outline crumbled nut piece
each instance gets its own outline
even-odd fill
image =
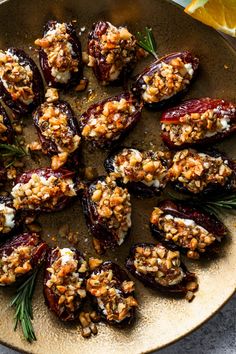
[[[0,203],[0,234],[4,234],[8,233],[14,228],[15,224],[15,210],[4,203]]]
[[[27,148],[32,151],[38,151],[42,150],[42,147],[40,143],[36,141],[31,142],[33,143],[27,144]]]
[[[63,166],[67,161],[68,157],[68,153],[67,152],[63,152],[61,153],[57,154],[59,155],[54,155],[51,160],[51,167],[53,170],[57,170]]]
[[[23,132],[23,128],[22,124],[18,123],[13,123],[13,128],[15,133],[19,135],[21,135]]]
[[[98,172],[96,168],[92,167],[86,167],[85,170],[84,175],[87,180],[92,180],[98,177]]]
[[[7,167],[7,177],[9,180],[16,179],[17,171],[16,173],[16,168],[12,166],[11,165],[8,169]]]
[[[88,79],[84,78],[80,80],[79,84],[75,87],[75,91],[78,92],[84,91],[87,87],[88,85]]]
[[[48,88],[45,94],[46,101],[50,103],[51,102],[53,102],[58,101],[59,97],[59,94],[57,89],[55,88]]]
[[[80,323],[82,327],[82,336],[86,338],[90,337],[92,332],[95,336],[98,332],[97,327],[93,322],[90,321],[93,321],[94,313],[96,312],[90,312],[92,313],[86,312],[81,312],[79,316]]]
[[[92,240],[93,246],[94,248],[97,253],[98,254],[102,254],[104,251],[103,247],[102,247],[101,243],[98,239],[94,238]]]
[[[88,263],[89,261],[89,266],[90,270],[94,271],[93,270],[101,265],[103,261],[100,259],[95,258],[91,257],[90,256]]]
[[[196,151],[190,149],[186,149],[176,153],[173,158],[173,164],[169,170],[169,177],[171,181],[176,181],[182,183],[184,187],[188,189],[191,193],[198,193],[204,190],[208,185],[208,184],[215,183],[219,184],[223,186],[232,174],[232,169],[228,166],[228,162],[223,160],[222,157],[213,157],[204,153],[199,153]]]

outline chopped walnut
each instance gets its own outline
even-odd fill
[[[55,88],[48,88],[45,94],[46,101],[50,103],[55,102],[59,100],[59,94],[57,89]]]
[[[4,203],[0,203],[0,234],[4,234],[8,233],[14,228],[15,224],[15,211],[13,208],[9,207]]]

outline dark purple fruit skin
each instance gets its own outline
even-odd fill
[[[210,137],[205,138],[191,143],[184,143],[180,145],[176,145],[173,141],[170,140],[168,132],[162,132],[161,135],[163,142],[171,149],[180,149],[187,148],[193,146],[209,146],[216,143],[221,141],[236,132],[236,106],[234,103],[219,99],[213,99],[208,97],[206,98],[194,99],[185,101],[175,107],[170,108],[162,113],[161,119],[161,123],[172,123],[179,124],[179,118],[184,115],[190,113],[203,113],[209,109],[214,109],[220,106],[227,114],[230,120],[230,128],[226,131],[218,133]]]
[[[160,188],[156,188],[155,186],[149,186],[139,181],[140,182],[130,182],[126,183],[126,184],[122,182],[122,178],[118,179],[117,178],[117,183],[127,188],[130,192],[135,194],[138,196],[143,197],[147,197],[147,198],[155,196],[160,194]],[[118,149],[117,149],[110,153],[104,162],[104,166],[106,171],[108,174],[114,172],[114,169],[113,164],[115,156],[122,152],[122,150],[126,148],[129,149],[130,147],[122,147]],[[167,167],[167,163],[163,160],[163,161],[166,167]],[[132,147],[133,148],[142,152],[142,150]]]
[[[95,269],[92,273],[96,274],[101,272],[102,271],[107,271],[112,270],[113,274],[113,280],[114,278],[117,282],[116,288],[118,288],[122,293],[124,297],[132,296],[135,297],[135,293],[133,292],[126,294],[123,290],[121,286],[122,282],[125,281],[129,281],[131,280],[128,275],[126,271],[122,269],[119,265],[111,261],[104,261],[99,267]],[[130,317],[126,317],[123,321],[119,322],[108,320],[99,307],[97,303],[97,299],[96,296],[90,295],[91,296],[93,301],[103,320],[111,325],[114,325],[119,327],[122,326],[130,325],[134,322],[135,316],[135,309],[133,306],[130,312],[131,316]]]
[[[85,216],[86,223],[89,230],[93,237],[99,240],[102,245],[104,249],[117,247],[117,243],[113,231],[116,232],[115,229],[108,228],[103,219],[97,212],[96,208],[96,204],[91,199],[93,192],[93,187],[100,181],[105,180],[105,177],[100,177],[89,185],[86,185],[83,193],[82,200],[83,211]],[[127,234],[128,237],[129,230]]]
[[[128,75],[130,74],[134,67],[136,63],[136,54],[132,61],[122,69],[119,76],[116,80],[112,81],[109,80],[109,72],[111,68],[112,64],[106,63],[106,56],[101,55],[101,49],[99,44],[101,36],[106,33],[106,31],[109,26],[108,22],[102,21],[98,21],[100,22],[94,23],[91,31],[88,36],[88,54],[95,58],[96,58],[96,63],[93,67],[93,71],[98,81],[102,83],[110,84],[115,85],[119,85],[123,83],[127,80]]]
[[[120,133],[116,137],[116,139],[112,138],[110,139],[103,138],[97,141],[84,138],[91,142],[94,147],[107,148],[114,147],[114,145],[118,145],[119,143],[128,133],[134,127],[141,117],[141,113],[143,105],[138,102],[132,94],[128,92],[124,92],[116,96],[111,97],[100,102],[94,104],[90,106],[88,110],[81,115],[79,122],[79,126],[81,134],[84,127],[87,123],[91,115],[94,114],[95,116],[100,114],[103,110],[104,105],[108,102],[113,101],[118,101],[123,98],[125,99],[135,106],[136,110],[129,118],[128,126]],[[99,111],[96,110],[99,106]]]
[[[5,255],[9,256],[14,250],[15,249],[20,246],[25,246],[32,245],[36,247],[33,254],[32,255],[30,263],[32,267],[32,269],[26,274],[17,277],[15,284],[22,282],[26,279],[42,264],[45,259],[48,248],[47,244],[35,233],[33,233],[28,232],[16,236],[4,243],[0,245],[0,260]],[[14,284],[9,284],[12,285]]]
[[[55,171],[50,168],[40,168],[31,170],[25,172],[16,179],[15,185],[19,183],[26,183],[30,180],[31,176],[35,173],[40,176],[44,176],[45,178],[49,178],[50,176],[54,176],[58,178],[64,178],[62,179],[70,178],[74,178],[75,173],[66,169],[60,169],[56,171]],[[60,201],[53,209],[44,207],[45,206],[39,206],[33,210],[35,211],[51,212],[56,211],[62,210],[70,201],[73,197],[64,196]],[[23,210],[25,209],[20,209]]]
[[[194,73],[193,78],[189,81],[191,82],[195,76],[199,63],[199,58],[195,57],[188,51],[184,51],[182,52],[176,52],[166,55],[159,59],[158,59],[146,68],[144,70],[141,74],[139,74],[135,81],[135,82],[132,86],[132,92],[142,100],[142,95],[143,91],[142,87],[145,83],[143,77],[147,75],[148,76],[153,76],[156,72],[160,71],[160,64],[163,62],[167,64],[173,59],[180,57],[184,63],[191,63],[193,67]],[[149,103],[144,101],[144,103],[148,108],[152,109],[156,109],[158,110],[165,106],[173,104],[177,100],[181,98],[187,91],[189,87],[187,87],[173,96],[164,100],[157,102]]]
[[[1,163],[1,160],[0,162],[0,185],[5,183],[7,180],[7,172],[5,168]]]
[[[15,225],[13,229],[11,229],[9,233],[4,233],[0,232],[0,243],[6,239],[7,238],[12,236],[18,231],[21,229],[22,229],[22,219],[20,213],[16,211],[13,206],[12,198],[10,197],[8,197],[0,196],[0,204],[3,204],[3,202],[6,206],[11,208],[15,210],[14,219],[15,223]]]
[[[217,238],[210,246],[206,247],[206,251],[202,254],[199,254],[203,256],[207,255],[212,255],[218,252],[220,245],[222,241],[227,235],[228,231],[224,225],[221,221],[217,219],[215,215],[208,213],[190,204],[182,202],[178,202],[170,200],[164,200],[159,203],[158,206],[164,213],[176,217],[193,220],[198,225],[206,229],[208,232],[213,234]],[[157,239],[158,241],[162,243],[167,247],[174,250],[178,250],[185,254],[190,249],[177,245],[174,241],[165,239],[165,233],[159,229],[154,223],[150,223],[150,227],[153,234]]]
[[[42,147],[43,151],[49,156],[57,155],[60,152],[55,142],[43,136],[39,123],[39,119],[42,114],[42,108],[43,107],[39,106],[34,113],[33,118],[34,124],[36,128]],[[71,107],[67,102],[59,100],[53,103],[54,107],[58,108],[60,111],[68,117],[68,125],[73,133],[73,135],[79,135],[79,128],[77,120]],[[71,163],[72,161],[74,165],[78,165],[78,149],[72,153],[70,157]]]
[[[30,67],[33,73],[33,79],[32,88],[34,93],[34,97],[33,102],[28,105],[18,100],[13,100],[11,96],[5,88],[1,80],[0,81],[0,96],[6,105],[15,113],[19,115],[23,115],[30,112],[43,101],[44,95],[44,87],[42,78],[38,68],[32,59],[21,49],[14,48],[10,48],[9,51],[14,55],[20,58],[20,63],[22,62]]]
[[[78,318],[80,311],[82,305],[85,299],[81,299],[78,294],[76,299],[77,303],[76,306],[75,311],[70,311],[70,309],[59,305],[58,303],[59,297],[53,290],[53,289],[46,286],[47,281],[50,279],[50,274],[47,270],[47,268],[50,268],[54,262],[58,259],[58,254],[59,252],[57,248],[50,248],[48,252],[47,259],[45,267],[43,285],[43,290],[45,302],[48,307],[60,320],[65,322],[72,321]],[[76,258],[78,261],[78,265],[77,272],[84,258],[83,254],[76,249],[72,248],[72,249],[76,254]],[[81,278],[83,278],[83,283],[85,289],[85,284],[87,273],[79,273]]]
[[[74,27],[72,23],[67,23],[67,32],[70,36],[69,43],[71,43],[73,51],[76,54],[72,56],[74,59],[78,59],[79,64],[78,68],[78,72],[71,73],[71,77],[67,83],[60,83],[54,80],[56,79],[51,75],[51,68],[48,63],[47,55],[43,49],[40,49],[39,52],[40,65],[46,82],[48,86],[58,88],[58,89],[67,88],[74,85],[79,82],[82,76],[83,70],[82,58],[81,45],[79,38],[78,38]],[[43,35],[45,36],[48,30],[53,30],[58,22],[51,20],[45,24]]]
[[[0,115],[4,116],[3,117],[3,123],[7,128],[7,130],[5,132],[0,135],[0,143],[3,143],[12,144],[14,139],[14,133],[10,118],[8,116],[5,110],[1,104],[0,105]],[[1,86],[1,82],[0,84]]]
[[[138,272],[136,272],[136,269],[134,265],[135,249],[138,247],[144,247],[142,248],[149,247],[154,247],[157,245],[150,243],[137,243],[131,247],[129,255],[126,261],[126,267],[129,272],[146,286],[165,293],[176,293],[181,295],[185,295],[187,292],[187,283],[191,282],[192,281],[196,281],[196,277],[194,273],[189,272],[186,267],[181,261],[181,263],[180,267],[181,267],[185,275],[183,280],[178,284],[170,286],[163,286],[158,283],[155,281],[155,277],[149,274],[142,274]]]
[[[210,150],[212,151],[206,151],[205,153],[213,157],[222,157],[223,161],[228,161],[228,166],[233,170],[232,174],[228,179],[225,185],[223,186],[219,184],[209,183],[207,187],[202,191],[200,193],[196,194],[196,196],[204,198],[209,196],[210,197],[214,198],[223,194],[227,194],[236,190],[236,163],[232,160],[228,159],[224,154],[219,152],[215,150]],[[195,195],[195,194],[191,192],[185,187],[183,185],[181,182],[177,182],[173,181],[175,182],[170,182],[173,184],[174,188],[180,192],[191,195]]]

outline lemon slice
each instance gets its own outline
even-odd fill
[[[191,16],[196,19],[216,29],[234,37],[236,37],[236,0],[192,0],[190,4],[186,7],[184,11]]]

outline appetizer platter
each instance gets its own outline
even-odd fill
[[[213,315],[234,293],[236,286],[236,263],[235,218],[232,212],[236,203],[236,153],[235,52],[220,35],[183,14],[178,7],[164,0],[143,2],[102,0],[98,3],[81,1],[31,1],[9,0],[0,4],[0,97],[0,185],[0,270],[0,294],[2,315],[0,342],[29,353],[62,352],[125,353],[128,345],[131,353],[149,352],[167,345],[189,333]]]

